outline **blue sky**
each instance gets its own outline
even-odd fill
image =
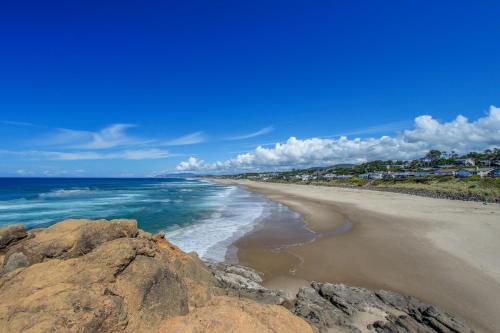
[[[500,106],[500,1],[315,1],[176,1],[21,1],[2,3],[0,15],[0,69],[0,176],[144,176],[166,171],[226,172],[230,170],[268,169],[389,157],[411,158],[432,147],[461,150],[500,146],[500,111],[493,106]]]

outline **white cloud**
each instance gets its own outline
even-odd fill
[[[256,137],[267,134],[273,131],[274,130],[273,126],[270,126],[263,128],[255,132],[245,134],[228,138],[227,140],[241,140]]]
[[[335,139],[329,139],[313,138],[301,140],[291,136],[285,143],[278,143],[272,148],[257,147],[254,151],[241,154],[232,159],[210,163],[192,157],[176,166],[178,171],[190,171],[207,172],[230,171],[265,168],[278,168],[298,166],[321,165],[340,163],[360,163],[368,160],[383,159],[410,159],[423,156],[429,149],[436,149],[449,151],[464,152],[500,147],[500,108],[491,106],[487,115],[475,121],[471,121],[460,115],[452,121],[442,123],[427,115],[416,117],[414,123],[414,128],[406,130],[395,136],[383,136],[379,138],[356,139],[350,139],[345,136]]]
[[[179,171],[194,170],[199,170],[204,168],[206,164],[205,163],[205,162],[194,157],[190,157],[185,161],[181,162],[177,167],[176,169]]]
[[[170,140],[163,144],[164,145],[168,146],[187,145],[195,144],[205,142],[206,140],[206,136],[203,132],[199,131],[199,132],[190,133],[190,134],[174,139]]]

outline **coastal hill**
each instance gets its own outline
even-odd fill
[[[163,234],[152,235],[139,229],[135,220],[67,220],[45,228],[26,230],[20,225],[7,226],[0,230],[0,332],[270,332],[473,332],[464,321],[451,314],[411,297],[388,291],[374,291],[331,283],[313,283],[300,289],[297,295],[292,298],[284,292],[262,288],[262,278],[252,269],[236,265],[203,263],[195,253],[186,254],[166,240]]]

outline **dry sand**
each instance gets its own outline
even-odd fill
[[[304,235],[305,243],[295,246],[282,246],[283,234],[300,239],[300,233],[310,232],[302,228],[288,227],[283,223],[276,225],[270,222],[236,242],[240,262],[264,273],[265,286],[295,290],[309,281],[325,281],[348,284],[376,289],[388,289],[414,296],[462,316],[480,332],[500,332],[500,205],[427,198],[396,193],[317,186],[265,183],[246,181],[222,180],[227,184],[242,185],[273,200],[284,204],[303,215],[307,227],[315,236],[314,241],[307,241],[309,235]]]

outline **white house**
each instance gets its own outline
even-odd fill
[[[494,172],[494,169],[492,168],[485,168],[481,169],[478,169],[475,171],[477,175],[479,175],[481,178],[489,176]]]
[[[367,173],[361,174],[360,173],[359,178],[368,179],[383,179],[384,175],[382,172],[369,172],[371,173]]]
[[[455,164],[458,165],[470,166],[474,166],[475,164],[475,163],[474,159],[470,158],[466,158],[464,159],[460,159],[456,160]]]
[[[311,179],[311,175],[310,175],[305,174],[301,175],[301,181],[306,182],[304,181],[309,181]]]

